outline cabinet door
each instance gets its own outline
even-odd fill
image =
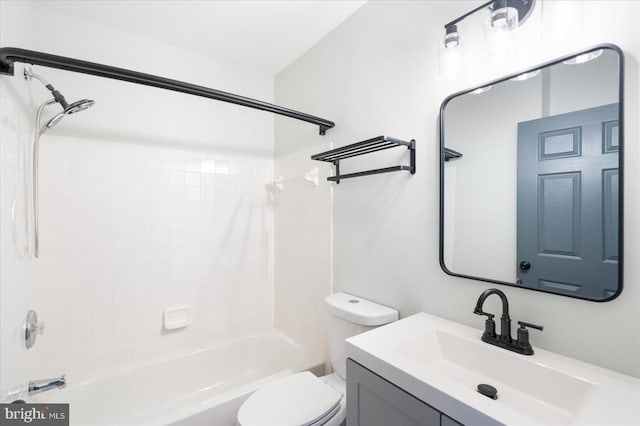
[[[352,360],[348,358],[347,363],[347,426],[440,426],[440,412]]]
[[[444,414],[442,414],[441,421],[441,426],[463,426],[462,424],[449,417]]]

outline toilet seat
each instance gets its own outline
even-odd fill
[[[322,425],[339,412],[341,407],[342,394],[319,378],[309,372],[302,372],[288,376],[262,387],[247,399],[241,407],[238,413],[238,422],[240,426],[309,426]]]

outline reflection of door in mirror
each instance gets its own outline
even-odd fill
[[[618,103],[518,123],[517,218],[517,282],[522,286],[593,299],[606,299],[616,293],[618,282],[618,117]]]

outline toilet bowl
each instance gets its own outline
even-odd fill
[[[344,347],[344,339],[398,319],[398,312],[394,309],[343,293],[335,293],[324,298],[328,314],[327,322],[329,351],[334,373],[322,377],[318,377],[309,372],[296,373],[277,380],[264,386],[249,397],[240,408],[237,418],[238,426],[343,426],[346,422],[346,357]]]

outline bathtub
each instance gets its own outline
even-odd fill
[[[34,395],[29,402],[64,402],[70,404],[70,422],[72,426],[136,425],[215,426],[236,425],[236,413],[242,403],[251,393],[267,382],[294,372],[316,369],[323,374],[324,366],[317,357],[312,357],[299,346],[276,329],[263,334],[250,336],[191,353],[172,357],[94,377],[80,383],[74,383],[72,377],[68,377],[68,384],[66,388]]]

